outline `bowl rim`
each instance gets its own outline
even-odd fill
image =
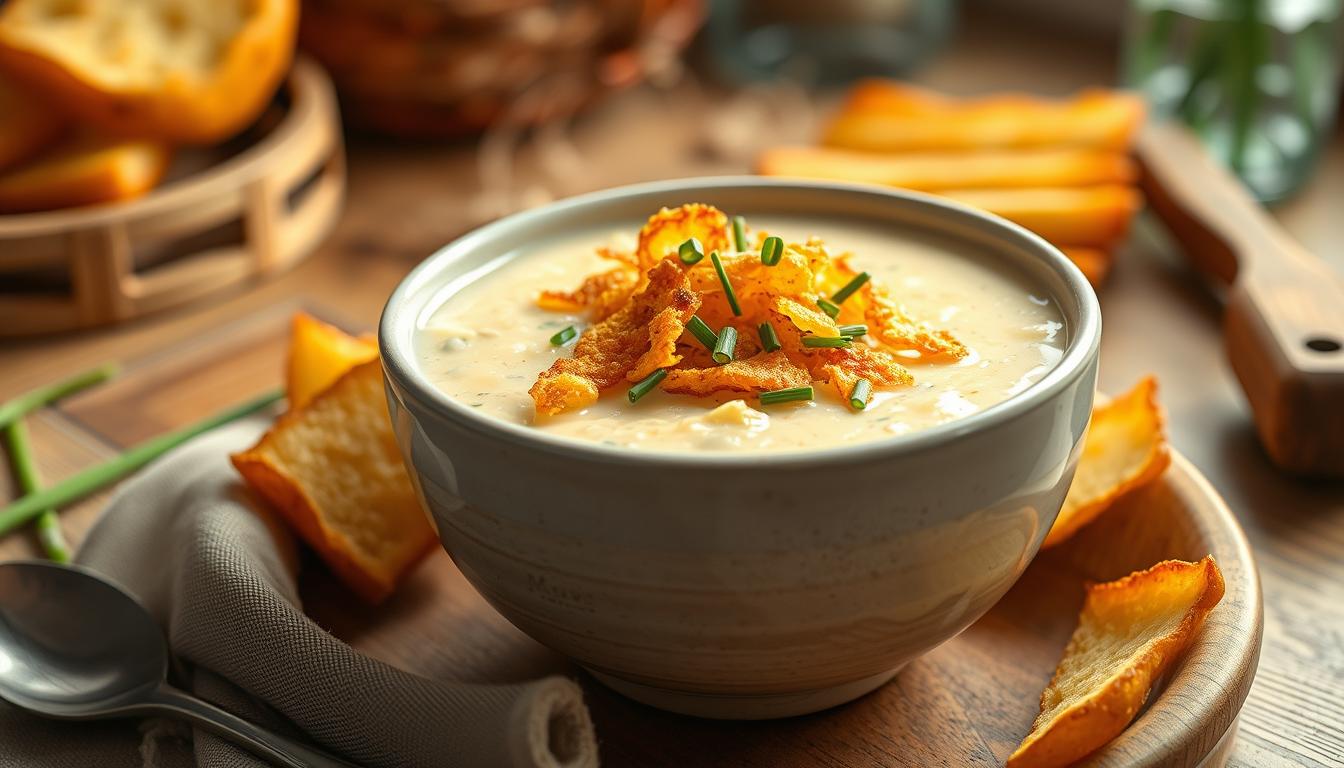
[[[472,230],[434,251],[407,274],[389,296],[379,321],[378,338],[384,375],[399,399],[409,393],[428,405],[427,413],[478,434],[501,439],[520,447],[579,460],[615,465],[639,465],[706,470],[743,467],[783,469],[889,459],[927,450],[1009,422],[1058,395],[1086,372],[1100,350],[1101,311],[1095,292],[1080,270],[1059,249],[1025,228],[996,215],[951,200],[923,193],[868,184],[741,175],[692,177],[620,186],[567,198],[506,216]],[[423,307],[407,307],[411,294],[433,280],[459,253],[474,249],[539,216],[608,205],[632,196],[682,194],[690,201],[698,190],[784,188],[819,193],[886,197],[908,205],[937,209],[977,226],[994,239],[1032,251],[1061,279],[1079,311],[1071,338],[1059,361],[1040,380],[1018,393],[973,414],[906,434],[852,444],[765,452],[640,451],[551,434],[526,426],[488,417],[452,399],[421,374],[413,362],[414,351],[397,344],[397,329],[419,317]]]

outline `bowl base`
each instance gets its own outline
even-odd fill
[[[875,690],[889,681],[904,667],[902,666],[862,679],[827,688],[783,694],[733,695],[699,693],[659,688],[632,682],[589,669],[590,674],[606,686],[627,697],[656,708],[676,713],[711,719],[738,720],[759,720],[781,718],[813,713],[849,702]]]

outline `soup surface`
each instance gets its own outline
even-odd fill
[[[552,416],[538,415],[528,389],[557,358],[571,355],[573,344],[554,346],[549,337],[570,325],[582,330],[590,324],[584,316],[539,309],[535,299],[542,289],[573,289],[586,276],[610,267],[593,252],[598,245],[632,248],[634,239],[596,230],[502,256],[495,266],[446,296],[422,324],[416,346],[422,369],[447,395],[485,415],[573,439],[650,451],[788,451],[886,439],[961,418],[1004,400],[1034,384],[1059,361],[1067,338],[1060,311],[1049,297],[1034,289],[1020,276],[983,261],[952,240],[900,238],[874,225],[838,221],[752,217],[749,223],[794,243],[815,235],[823,238],[832,253],[853,252],[852,264],[888,287],[912,317],[949,331],[970,350],[956,362],[926,362],[915,352],[896,353],[915,379],[912,386],[877,392],[864,410],[854,411],[838,398],[819,396],[811,401],[762,406],[754,396],[724,391],[711,396],[675,395],[656,390],[631,404],[623,386],[611,389],[589,407]]]

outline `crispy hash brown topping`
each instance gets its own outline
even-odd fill
[[[728,218],[723,212],[711,206],[696,203],[681,206],[675,209],[664,208],[651,217],[639,233],[636,254],[639,267],[644,270],[650,269],[668,255],[674,255],[681,244],[692,237],[700,241],[705,254],[715,251],[726,252],[729,246],[727,230]]]
[[[805,369],[794,364],[783,351],[777,351],[755,355],[747,359],[736,360],[724,365],[705,368],[676,369],[669,371],[661,386],[666,392],[704,396],[718,391],[763,392],[809,385],[812,380],[810,373]]]
[[[556,360],[548,370],[542,373],[530,391],[538,413],[553,414],[582,407],[596,401],[601,391],[631,377],[636,381],[655,369],[674,365],[681,361],[675,347],[685,324],[700,306],[700,297],[690,289],[686,276],[674,257],[662,261],[648,273],[648,283],[617,311],[584,332],[575,346],[573,357]]]
[[[758,394],[822,383],[841,401],[852,404],[856,386],[865,381],[863,402],[874,392],[912,385],[914,378],[895,353],[923,362],[949,362],[966,356],[967,349],[949,333],[911,318],[886,290],[863,275],[860,286],[842,290],[860,275],[848,264],[848,255],[832,257],[823,242],[815,238],[774,248],[767,265],[759,252],[768,234],[754,232],[754,251],[733,252],[727,215],[710,205],[689,204],[655,213],[640,231],[634,254],[601,249],[601,257],[619,263],[613,268],[590,276],[574,291],[544,291],[538,298],[539,307],[566,312],[586,312],[594,324],[583,332],[570,358],[557,359],[529,390],[539,415],[552,415],[590,405],[607,389],[642,381],[659,370],[667,371],[660,385],[665,392],[701,396],[723,391]],[[680,246],[694,238],[703,257],[718,252],[722,276],[707,259],[681,258]],[[731,327],[737,333],[732,351],[710,354],[716,335]],[[765,346],[759,329],[767,322],[778,338],[778,346]],[[867,325],[854,337],[841,335],[842,325]],[[685,329],[692,316],[698,316],[700,338]],[[738,307],[729,301],[729,287]]]

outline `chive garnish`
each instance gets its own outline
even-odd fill
[[[727,364],[733,360],[738,331],[732,326],[726,326],[719,332],[717,342],[712,352],[712,359],[719,365]]]
[[[710,259],[716,271],[720,281],[723,286],[726,298],[731,309],[736,317],[742,314],[735,292],[723,266],[719,255],[717,251],[710,253]]]
[[[702,245],[696,238],[692,237],[681,244],[678,249],[678,255],[683,264],[690,265],[694,265],[704,258],[704,253]]]
[[[768,266],[773,266],[779,263],[782,257],[783,248],[784,244],[781,238],[777,236],[770,236],[765,239],[762,246],[761,255],[761,259],[764,264]]]
[[[574,326],[570,325],[550,337],[550,344],[557,346],[561,346],[567,343],[576,337],[578,333]]]
[[[871,382],[867,379],[860,379],[855,385],[849,397],[851,407],[857,410],[864,410],[871,392]]]
[[[658,369],[633,386],[628,391],[628,396],[629,400],[632,404],[636,402],[652,390],[664,379],[667,374],[666,369]]]
[[[718,335],[701,319],[697,316],[693,315],[691,319],[686,323],[686,328],[708,349],[713,351],[718,343]]]
[[[837,317],[840,311],[840,307],[836,304],[824,298],[818,298],[817,303],[819,308],[832,318]]]
[[[842,336],[847,336],[851,338],[865,336],[868,330],[866,324],[855,324],[851,325],[843,325],[839,326],[839,334]]]
[[[813,386],[796,387],[761,393],[759,397],[760,404],[765,405],[797,401],[808,401],[813,399]]]
[[[768,321],[760,324],[758,329],[763,348],[767,352],[779,350],[782,346],[772,325]]]
[[[802,344],[807,347],[822,348],[848,348],[852,346],[852,341],[848,336],[830,337],[809,336],[802,337]]]
[[[861,287],[871,278],[868,272],[862,272],[856,276],[832,296],[832,301],[837,304],[842,303]]]
[[[732,228],[736,252],[745,252],[747,249],[745,231],[745,221],[743,216],[734,216],[732,220]]]

